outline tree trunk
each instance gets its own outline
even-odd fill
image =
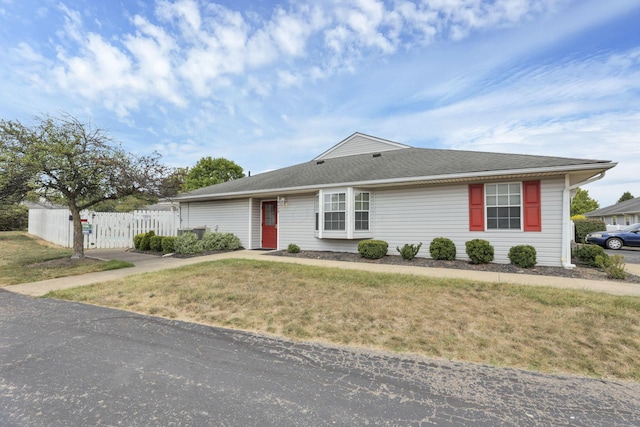
[[[84,235],[82,229],[82,225],[79,208],[73,204],[70,204],[69,208],[71,212],[73,220],[73,255],[70,257],[74,259],[84,258]]]

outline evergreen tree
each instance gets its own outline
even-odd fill
[[[627,200],[631,200],[635,198],[634,197],[629,191],[626,191],[619,199],[616,203],[620,203]]]

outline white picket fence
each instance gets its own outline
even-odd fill
[[[81,216],[83,223],[85,248],[133,248],[133,236],[150,231],[162,236],[176,236],[179,223],[179,214],[177,210],[165,211],[138,210],[129,213],[95,212],[82,211]],[[52,243],[65,247],[73,247],[73,223],[70,219],[71,212],[66,209],[29,209],[29,219],[28,232]]]

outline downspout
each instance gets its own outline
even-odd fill
[[[563,191],[563,206],[562,213],[563,217],[562,226],[562,253],[561,260],[563,268],[571,269],[576,268],[575,264],[571,264],[571,242],[573,239],[570,215],[571,192],[580,186],[594,182],[604,178],[606,172],[602,171],[598,175],[573,185],[570,185],[569,175],[565,175],[565,187]]]

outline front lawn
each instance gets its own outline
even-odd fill
[[[581,291],[490,283],[344,270],[262,261],[229,259],[129,277],[116,281],[49,293],[48,297],[80,301],[174,319],[271,334],[290,338],[414,353],[435,357],[555,373],[569,373],[596,377],[640,381],[640,297],[624,297]]]
[[[0,286],[5,286],[38,281],[55,278],[129,267],[134,264],[115,260],[106,262],[88,258],[71,260],[72,250],[54,245],[40,239],[30,236],[23,232],[0,232]]]

